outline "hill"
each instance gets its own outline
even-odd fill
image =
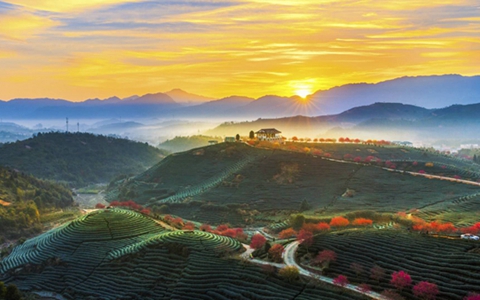
[[[190,93],[180,89],[173,89],[164,93],[169,96],[178,103],[187,104],[196,104],[210,101],[215,100],[212,98],[203,96]]]
[[[13,143],[6,144],[0,148],[0,165],[8,166],[33,175],[40,178],[49,179],[64,182],[76,187],[84,186],[93,183],[100,183],[109,182],[112,178],[121,174],[126,174],[142,172],[157,162],[163,157],[160,150],[143,143],[135,142],[128,140],[86,133],[69,133],[51,132],[49,133],[39,133],[33,138]]]
[[[357,294],[339,293],[336,289],[327,286],[283,281],[274,271],[264,272],[260,267],[235,258],[243,250],[243,246],[235,239],[201,231],[167,231],[150,218],[135,212],[118,209],[109,209],[96,211],[32,239],[17,247],[10,255],[0,262],[0,279],[8,284],[13,283],[23,290],[55,292],[68,299],[259,299],[298,299],[302,300],[327,299],[363,299]]]
[[[42,226],[40,222],[40,218],[43,213],[58,209],[66,208],[73,204],[73,198],[70,190],[63,186],[52,182],[40,180],[31,176],[21,173],[12,169],[0,167],[0,242],[5,238],[27,236],[33,233],[37,233],[42,230]]]
[[[259,221],[264,222],[300,211],[305,200],[317,216],[367,209],[382,212],[397,212],[431,205],[438,202],[447,202],[478,192],[478,186],[430,179],[401,172],[390,172],[381,167],[395,163],[398,169],[419,172],[421,167],[426,168],[428,172],[448,176],[455,174],[475,180],[479,179],[478,166],[468,173],[467,168],[473,167],[470,163],[418,149],[392,146],[388,147],[363,144],[333,144],[329,143],[287,144],[286,149],[293,148],[295,151],[255,148],[239,143],[223,143],[216,145],[171,155],[155,166],[143,173],[127,180],[111,183],[107,200],[129,199],[161,209],[188,219],[217,224],[224,222],[245,226]],[[344,196],[348,190],[353,190],[356,195]],[[356,163],[357,157],[362,161],[369,159],[370,163]],[[427,161],[438,167],[424,167]],[[347,163],[343,162],[344,157],[351,157]]]
[[[161,143],[157,147],[172,152],[179,152],[189,150],[195,148],[207,146],[209,143],[209,141],[213,141],[221,142],[223,138],[219,137],[204,136],[198,135],[188,136],[187,137],[177,136],[174,138]]]

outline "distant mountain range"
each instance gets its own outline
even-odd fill
[[[287,97],[268,95],[256,99],[240,96],[233,96],[215,100],[176,89],[163,93],[148,94],[140,96],[135,95],[124,99],[113,97],[104,100],[96,99],[91,99],[81,102],[71,102],[66,100],[45,98],[37,99],[13,99],[9,101],[0,101],[0,118],[17,119],[52,119],[69,117],[74,118],[140,118],[144,117],[177,118],[187,117],[237,119],[274,118],[300,115],[313,116],[337,114],[354,107],[363,106],[379,102],[394,102],[424,107],[430,109],[444,107],[455,104],[466,105],[480,103],[480,76],[468,77],[457,75],[404,77],[373,84],[364,83],[350,84],[332,88],[324,91],[318,91],[304,99],[297,96]]]

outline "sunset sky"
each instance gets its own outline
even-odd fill
[[[352,82],[376,82],[402,76],[458,73],[467,76],[480,74],[480,0],[434,0],[430,1],[404,0],[389,1],[379,0],[338,1],[334,0],[234,0],[212,1],[180,0],[150,1],[78,0],[13,0],[0,2],[0,100],[22,97],[42,97],[61,98],[78,101],[96,97],[103,98],[115,95],[120,97],[166,91],[177,87],[194,93],[218,98],[235,94],[256,97],[268,94],[288,96],[308,93]]]

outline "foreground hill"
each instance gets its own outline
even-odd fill
[[[296,145],[291,144],[286,147],[300,148],[303,153],[273,149],[254,148],[240,143],[222,143],[217,145],[201,148],[171,155],[155,166],[138,176],[111,184],[107,200],[132,199],[140,203],[154,206],[189,219],[216,224],[224,222],[239,225],[250,224],[265,217],[285,213],[297,212],[302,209],[302,203],[307,202],[313,212],[319,216],[365,209],[384,212],[395,212],[430,206],[436,203],[452,201],[464,196],[476,193],[480,190],[478,186],[446,181],[434,180],[401,172],[393,172],[383,169],[384,163],[367,164],[350,161],[346,163],[327,158],[360,157],[362,161],[369,156],[382,161],[395,161],[399,169],[417,171],[431,161],[433,166],[426,170],[449,176],[456,174],[476,180],[478,176],[478,167],[467,172],[472,163],[412,148],[379,146],[358,144],[333,144],[325,143]],[[349,196],[344,196],[348,190],[353,190]]]
[[[38,233],[42,228],[40,221],[41,214],[52,210],[64,208],[73,205],[73,198],[70,190],[63,186],[50,182],[37,179],[31,176],[20,173],[11,169],[0,167],[0,241],[4,238],[27,236],[33,233]]]
[[[195,148],[206,146],[209,144],[209,141],[214,141],[221,142],[223,138],[219,137],[206,136],[198,135],[192,136],[176,136],[175,138],[163,142],[158,145],[158,148],[166,150],[172,152],[180,152],[188,150]]]
[[[107,182],[117,175],[141,172],[159,161],[162,157],[160,150],[143,143],[122,139],[85,133],[69,133],[51,132],[49,133],[40,133],[32,138],[14,143],[6,144],[0,148],[0,165],[8,166],[33,175],[40,178],[66,182],[74,186],[82,186],[92,183],[98,183]]]
[[[231,257],[243,251],[242,245],[234,239],[201,231],[167,231],[150,218],[135,212],[117,209],[109,209],[96,211],[32,239],[17,247],[10,255],[0,262],[0,281],[16,284],[21,290],[54,292],[60,294],[67,299],[269,299],[297,299],[301,300],[316,299],[364,299],[357,295],[340,293],[332,288],[310,284],[290,283],[282,280],[273,272],[265,272],[259,267]]]

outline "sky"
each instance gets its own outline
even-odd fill
[[[192,93],[218,98],[233,95],[242,95],[256,98],[268,94],[290,96],[295,94],[304,95],[343,84],[362,82],[377,82],[403,76],[442,74],[478,75],[480,63],[480,0],[435,0],[429,1],[407,0],[282,0],[164,0],[160,1],[84,0],[0,0],[0,99],[48,97],[80,101],[90,98],[125,97],[167,91],[177,87]]]

